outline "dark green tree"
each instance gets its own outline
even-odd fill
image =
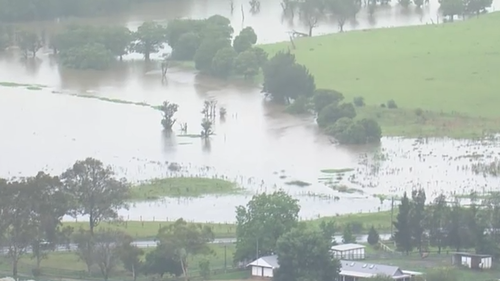
[[[233,45],[234,50],[238,53],[240,53],[249,50],[257,41],[257,36],[254,31],[252,27],[246,27],[234,38]]]
[[[335,234],[337,230],[337,228],[335,223],[336,222],[332,220],[324,221],[326,220],[322,220],[319,226],[322,234],[326,237],[325,238],[331,241],[331,246],[335,246],[337,244],[335,240]]]
[[[81,69],[90,69],[103,70],[109,67],[113,61],[113,54],[103,44],[99,43],[87,43],[85,45],[68,49],[62,49],[60,52],[60,58],[63,65],[70,68]]]
[[[422,244],[425,228],[424,229],[425,219],[425,205],[426,197],[424,189],[412,190],[412,198],[410,216],[410,224],[412,235],[413,241],[413,245],[418,249],[421,254],[422,251]]]
[[[450,210],[447,204],[445,195],[442,194],[434,199],[433,203],[427,206],[426,210],[427,214],[426,218],[427,220],[426,227],[429,232],[429,241],[431,245],[438,248],[438,254],[440,254],[443,247],[446,247],[445,239],[446,237],[446,231],[447,219],[449,216]]]
[[[112,27],[108,27],[103,30],[104,36],[104,44],[109,51],[115,56],[122,60],[123,56],[129,52],[133,38],[133,34],[128,28],[119,26]]]
[[[274,280],[279,281],[298,281],[305,280],[328,281],[335,280],[339,277],[340,267],[339,261],[331,257],[330,248],[331,243],[329,239],[325,238],[324,234],[319,231],[309,230],[304,227],[300,227],[292,230],[281,237],[277,242],[276,253],[277,253],[280,267],[275,271]]]
[[[205,23],[205,20],[181,19],[176,19],[169,22],[166,28],[166,36],[169,46],[173,49],[173,53],[181,51],[182,47],[177,45],[181,41],[181,37],[186,34],[194,34],[198,36],[198,40],[202,40],[199,35]]]
[[[334,104],[338,105],[344,98],[343,94],[334,90],[324,89],[316,89],[314,92],[313,98],[314,108],[315,112],[318,113],[325,107],[329,105]]]
[[[367,240],[368,244],[372,245],[377,245],[379,241],[380,238],[378,233],[374,227],[375,226],[372,226],[369,231]]]
[[[342,236],[342,241],[344,244],[351,243],[355,243],[356,241],[356,239],[354,235],[353,236],[352,228],[350,223],[346,223],[348,224],[344,225]]]
[[[339,105],[332,103],[321,110],[318,115],[317,122],[320,127],[325,128],[330,125],[332,125],[338,120],[345,117],[353,119],[357,115],[354,106],[350,103],[344,103]]]
[[[454,20],[455,16],[459,15],[463,15],[465,13],[465,9],[464,2],[461,0],[440,0],[440,9],[443,15],[447,17],[452,21]]]
[[[161,25],[155,22],[151,21],[147,21],[140,25],[135,33],[135,38],[138,40],[132,48],[137,52],[143,54],[146,60],[149,61],[150,59],[150,54],[158,52],[162,46],[167,40],[166,32],[165,28]]]
[[[399,207],[399,211],[396,220],[393,224],[395,228],[394,240],[396,244],[397,250],[407,254],[407,255],[411,252],[413,248],[411,227],[410,222],[411,216],[410,218],[411,207],[410,202],[407,196],[406,191],[401,200]]]
[[[208,38],[203,40],[196,52],[194,58],[195,65],[196,69],[205,72],[210,73],[212,69],[212,65],[214,58],[218,51],[227,47],[230,47],[230,43],[227,39],[221,38]]]
[[[173,118],[175,114],[178,110],[178,105],[174,103],[171,103],[167,101],[164,101],[162,105],[158,108],[162,111],[163,117],[161,123],[164,129],[168,131],[170,131],[177,120]]]
[[[119,256],[122,262],[125,269],[131,273],[135,281],[142,268],[143,264],[141,258],[144,254],[144,251],[138,247],[132,244],[133,240],[131,237],[125,237],[125,238],[119,250]]]
[[[108,219],[114,219],[118,217],[117,210],[127,206],[125,202],[129,192],[129,186],[124,179],[117,179],[113,170],[110,166],[106,166],[100,161],[93,158],[86,158],[85,160],[76,162],[72,167],[68,169],[62,174],[61,179],[65,188],[71,193],[74,206],[73,215],[89,215],[89,231],[92,236],[95,228],[101,221]]]
[[[146,254],[144,265],[142,269],[145,275],[154,275],[156,274],[162,277],[167,273],[177,277],[181,276],[183,274],[183,270],[179,257],[178,259],[177,249],[171,244],[161,244],[160,242],[154,250]]]
[[[231,47],[226,47],[217,51],[212,61],[212,73],[216,76],[220,77],[225,78],[229,77],[233,71],[234,62],[237,55],[236,51]]]
[[[195,54],[201,43],[200,36],[196,33],[192,32],[188,32],[181,35],[177,43],[176,44],[176,48],[174,48],[172,54],[172,58],[176,60],[193,60]]]
[[[236,251],[234,255],[235,262],[253,259],[256,258],[256,250],[259,256],[273,254],[276,250],[276,244],[279,237],[290,230],[298,224],[298,215],[300,208],[298,201],[283,191],[279,191],[271,194],[261,194],[253,196],[246,206],[238,206],[236,210],[236,219],[237,223],[236,230],[237,237],[236,246]]]
[[[17,44],[20,49],[21,49],[24,58],[28,58],[30,54],[34,58],[39,49],[41,49],[43,45],[40,39],[36,33],[27,31],[21,31],[17,33]]]
[[[314,78],[304,66],[296,63],[294,55],[290,53],[278,52],[274,57],[269,60],[263,68],[264,80],[262,92],[271,97],[273,100],[289,104],[291,100],[301,97],[309,97],[313,95],[315,88]]]
[[[258,59],[253,50],[248,50],[240,53],[236,58],[234,64],[234,68],[235,74],[242,75],[246,79],[255,77],[259,72],[260,67],[258,63]]]

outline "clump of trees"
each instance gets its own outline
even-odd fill
[[[316,89],[314,78],[309,72],[306,67],[297,63],[294,55],[289,52],[279,52],[265,64],[263,71],[264,80],[262,92],[275,101],[286,104],[290,104],[287,110],[292,113],[307,113],[311,107],[317,115],[317,122],[320,127],[324,129],[326,133],[333,136],[342,144],[356,144],[377,143],[380,141],[382,134],[379,124],[373,119],[367,119],[355,120],[356,112],[354,105],[351,103],[341,103],[344,98],[343,94],[334,90],[322,89]],[[358,106],[362,105],[358,97]]]
[[[439,0],[440,5],[440,9],[443,15],[447,17],[450,21],[454,20],[455,16],[462,16],[462,17],[474,15],[478,15],[485,12],[487,8],[491,7],[493,0]]]
[[[404,193],[399,206],[399,211],[394,225],[395,229],[394,238],[398,251],[408,254],[415,248],[420,252],[426,251],[429,245],[437,248],[439,254],[445,247],[457,251],[474,248],[477,254],[489,254],[496,257],[500,257],[500,236],[497,231],[500,227],[500,205],[499,194],[495,193],[490,197],[480,200],[472,193],[471,198],[471,204],[467,206],[460,205],[458,199],[447,201],[446,196],[440,195],[426,205],[426,196],[424,190],[416,190],[411,193],[411,197]]]

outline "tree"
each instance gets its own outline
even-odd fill
[[[364,118],[359,121],[359,123],[363,126],[365,133],[366,138],[365,143],[379,143],[382,137],[382,131],[380,126],[377,121],[373,120],[375,119],[370,119]]]
[[[336,18],[339,26],[340,32],[344,32],[343,28],[346,21],[350,18],[354,18],[360,8],[360,1],[356,0],[329,0],[327,3],[327,7]]]
[[[430,245],[438,247],[438,254],[442,253],[441,252],[442,248],[446,246],[444,239],[446,236],[445,225],[446,227],[446,218],[449,217],[449,209],[447,205],[445,195],[442,194],[435,198],[432,204],[426,208],[428,215],[426,216],[427,220],[427,228],[429,231],[429,235]]]
[[[246,206],[238,206],[236,209],[236,219],[237,223],[236,232],[237,236],[236,247],[236,251],[234,257],[235,262],[250,260],[256,257],[256,252],[258,249],[258,255],[267,255],[276,252],[276,244],[279,237],[290,230],[298,224],[298,214],[300,210],[297,200],[293,198],[283,191],[278,191],[271,194],[264,194],[254,195]]]
[[[399,207],[399,213],[398,211],[397,219],[393,224],[396,230],[394,236],[394,240],[396,244],[397,250],[403,252],[407,254],[413,249],[410,220],[410,214],[411,208],[409,200],[407,196],[406,191],[401,200]]]
[[[425,192],[422,188],[418,190],[412,190],[412,198],[410,215],[409,220],[410,218],[410,224],[414,245],[418,248],[419,252],[422,252],[422,241],[425,229],[424,230],[425,209],[425,205],[426,197]]]
[[[359,145],[366,144],[368,139],[367,136],[365,128],[361,123],[360,121],[355,121],[357,122],[353,122],[344,130],[339,132],[335,135],[334,135],[337,140],[338,140],[340,144],[346,144]],[[341,129],[337,127],[336,130],[340,130]],[[335,124],[337,124],[336,122],[333,127],[336,127]]]
[[[200,135],[204,138],[209,138],[212,134],[213,136],[212,125],[213,125],[211,120],[206,118],[204,118],[201,124],[202,130]]]
[[[131,272],[134,279],[134,281],[136,280],[142,266],[141,258],[144,254],[143,250],[136,246],[131,244],[134,241],[130,237],[126,237],[122,244],[119,250],[119,255],[124,267],[127,271]]]
[[[158,52],[162,45],[167,41],[166,32],[164,28],[159,24],[152,21],[148,21],[139,26],[135,33],[135,37],[139,41],[134,44],[134,50],[139,53],[144,54],[146,61],[150,61],[150,54]]]
[[[413,3],[419,8],[421,8],[424,4],[424,0],[413,0]]]
[[[217,51],[212,61],[212,73],[217,76],[224,78],[226,78],[230,76],[232,72],[235,59],[237,55],[236,51],[231,47],[226,47]]]
[[[192,256],[210,254],[211,250],[207,244],[212,241],[214,237],[213,233],[210,227],[192,223],[189,224],[181,218],[171,225],[164,227],[159,230],[158,237],[160,244],[167,245],[173,249],[174,249],[176,259],[180,262],[185,280],[189,280],[189,261]]]
[[[378,233],[374,227],[375,226],[372,226],[369,231],[367,240],[368,244],[372,245],[373,246],[377,244],[378,244],[380,238]]]
[[[308,36],[311,37],[313,29],[318,26],[318,23],[323,13],[322,10],[322,1],[318,0],[306,0],[300,4],[300,15],[305,24],[308,26]]]
[[[196,33],[192,32],[188,32],[183,34],[180,36],[172,53],[172,58],[178,60],[191,60],[194,58],[195,54],[201,43],[201,37]]]
[[[95,264],[94,245],[93,234],[86,230],[80,228],[77,233],[74,234],[73,239],[74,242],[77,246],[76,254],[80,260],[86,263],[87,271],[90,275],[92,266]]]
[[[210,262],[208,259],[204,259],[199,261],[199,268],[200,274],[203,279],[204,280],[208,280],[210,276]]]
[[[101,229],[94,235],[94,247],[93,251],[94,259],[95,264],[99,267],[101,273],[105,281],[107,281],[111,272],[117,265],[120,258],[120,252],[123,242],[125,239],[125,235],[123,232],[110,229],[103,230]]]
[[[212,69],[212,65],[214,58],[218,51],[227,47],[230,47],[230,43],[227,39],[221,38],[208,38],[203,40],[196,52],[194,58],[195,65],[196,69],[205,72],[210,72]]]
[[[243,75],[245,79],[254,77],[255,76],[259,73],[259,66],[257,56],[256,56],[254,51],[250,49],[240,53],[236,58],[234,64],[234,69],[235,73],[239,75]]]
[[[74,47],[67,49],[62,49],[60,52],[60,58],[63,65],[72,68],[85,70],[86,69],[92,69],[101,70],[105,69],[109,67],[113,60],[113,54],[106,47],[106,46],[100,43],[87,43],[82,46]]]
[[[411,4],[411,0],[398,0],[399,4],[405,8],[406,8]]]
[[[167,101],[164,101],[160,108],[163,114],[163,118],[161,122],[162,125],[165,130],[170,131],[177,120],[173,118],[178,109],[178,105],[174,103],[171,103]]]
[[[93,235],[95,227],[102,221],[108,219],[114,219],[118,217],[117,210],[127,206],[124,202],[128,195],[129,189],[125,179],[116,180],[114,172],[110,166],[104,166],[101,161],[92,158],[88,158],[82,161],[78,161],[61,176],[62,181],[65,187],[72,194],[75,206],[73,211],[73,215],[89,215],[89,226],[90,234]]]
[[[17,43],[19,47],[23,53],[23,58],[28,58],[30,52],[32,56],[32,58],[36,57],[36,52],[37,54],[38,50],[42,48],[42,43],[37,34],[32,32],[24,31],[20,31],[17,35]]]
[[[352,232],[351,224],[349,223],[345,225],[343,230],[342,239],[344,244],[351,243],[352,243],[356,242],[356,238],[354,236]]]
[[[276,252],[278,256],[279,264],[279,268],[275,270],[274,280],[279,281],[294,281],[307,280],[326,281],[335,280],[339,277],[340,267],[339,261],[331,257],[330,248],[330,241],[319,231],[309,230],[304,227],[300,227],[291,230],[278,239],[277,243]]]
[[[314,92],[313,98],[314,108],[315,112],[318,113],[325,107],[329,105],[334,104],[338,105],[340,101],[342,101],[344,98],[343,94],[334,90],[324,89],[316,89]]]
[[[157,274],[161,277],[166,273],[172,274],[177,277],[181,275],[183,272],[182,266],[180,260],[177,258],[176,249],[172,247],[172,245],[159,244],[154,250],[150,252],[146,255],[143,270],[146,275]]]
[[[184,47],[186,42],[180,43],[182,37],[187,34],[195,34],[201,40],[199,35],[207,21],[203,20],[182,19],[176,19],[169,22],[166,28],[166,35],[167,41],[169,45],[173,50],[173,54],[179,51]],[[189,35],[184,40],[193,36]],[[191,41],[190,39],[186,41]]]
[[[350,103],[345,103],[338,105],[333,103],[323,108],[319,113],[317,120],[318,126],[324,128],[331,124],[334,124],[338,120],[344,117],[353,119],[356,115],[355,107]]]
[[[319,226],[322,233],[325,237],[327,239],[330,241],[331,241],[331,246],[335,246],[337,244],[335,240],[336,226],[335,222],[332,220],[330,220],[326,222],[323,219],[320,224]]]
[[[258,62],[259,67],[263,67],[265,65],[268,60],[268,54],[262,48],[258,47],[251,48],[257,59],[257,64]]]
[[[123,56],[129,52],[131,42],[133,38],[133,35],[128,28],[119,26],[114,27],[109,27],[104,29],[104,43],[107,49],[115,56],[119,57],[120,60],[122,60]]]
[[[238,36],[235,37],[233,41],[233,47],[236,52],[239,53],[246,51],[252,47],[257,41],[257,36],[254,31],[252,27],[247,27],[242,30],[241,31]]]
[[[282,52],[278,52],[274,57],[269,60],[263,68],[264,80],[262,92],[266,93],[267,96],[271,96],[273,100],[289,104],[291,99],[296,99],[300,97],[309,97],[313,95],[315,88],[315,84],[314,77],[309,72],[305,66],[297,64],[295,61],[295,57],[293,54]]]
[[[441,0],[440,3],[440,8],[442,12],[443,16],[447,16],[452,21],[453,21],[455,16],[458,15],[463,15],[465,11],[465,8],[462,0]]]
[[[0,219],[2,227],[3,237],[3,243],[7,249],[7,257],[12,261],[12,272],[14,279],[17,279],[18,269],[18,264],[21,257],[26,254],[32,243],[36,239],[37,229],[40,219],[39,213],[36,211],[39,200],[41,196],[40,192],[34,188],[27,179],[21,179],[8,182],[4,181],[0,182],[0,198],[8,198],[8,200],[2,200],[2,204],[0,207]],[[35,205],[35,211],[31,209]]]
[[[63,217],[69,210],[70,197],[64,189],[61,182],[58,177],[54,177],[43,172],[39,172],[36,176],[28,179],[28,184],[30,184],[34,190],[38,191],[40,195],[35,206],[32,209],[40,215],[37,227],[36,236],[31,245],[32,258],[36,259],[36,270],[40,270],[41,260],[47,258],[47,252],[54,250],[55,245],[60,245],[69,244],[69,237],[73,230],[70,226],[62,228],[61,223]]]
[[[344,132],[346,132],[354,123],[353,119],[347,117],[343,117],[339,119],[332,125],[329,125],[325,130],[326,134],[336,137],[340,142],[343,142],[348,141],[349,136],[344,136]]]

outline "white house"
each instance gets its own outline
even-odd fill
[[[365,247],[364,245],[348,243],[349,244],[342,244],[333,246],[331,249],[332,254],[335,259],[354,260],[361,260],[365,259]]]
[[[246,267],[251,266],[251,273],[252,277],[268,278],[272,278],[273,276],[273,270],[279,267],[277,255],[273,255],[271,256],[265,256],[258,259],[247,265],[248,266]]]

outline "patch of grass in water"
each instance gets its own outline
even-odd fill
[[[183,134],[181,135],[177,135],[178,137],[193,138],[199,138],[202,136],[199,134]]]
[[[199,197],[203,195],[214,194],[233,194],[241,190],[235,183],[221,179],[190,177],[174,177],[172,178],[155,179],[135,186],[131,188],[130,197],[131,201],[151,201],[160,199],[164,197]]]
[[[7,87],[25,87],[30,90],[39,90],[46,87],[45,85],[35,84],[29,84],[10,82],[0,82],[0,86]]]
[[[310,183],[298,180],[293,180],[295,181],[291,181],[284,183],[287,185],[292,185],[302,187],[308,186],[312,185]]]
[[[362,190],[354,188],[351,188],[345,185],[330,185],[329,187],[332,189],[337,191],[341,193],[350,193],[348,194],[358,193],[362,194],[364,193]]]
[[[344,173],[354,171],[354,169],[352,168],[343,168],[341,169],[324,169],[320,171],[323,173],[332,173],[330,174],[337,173]]]
[[[32,90],[43,90],[41,89],[43,88],[34,86],[30,86],[25,89]]]

